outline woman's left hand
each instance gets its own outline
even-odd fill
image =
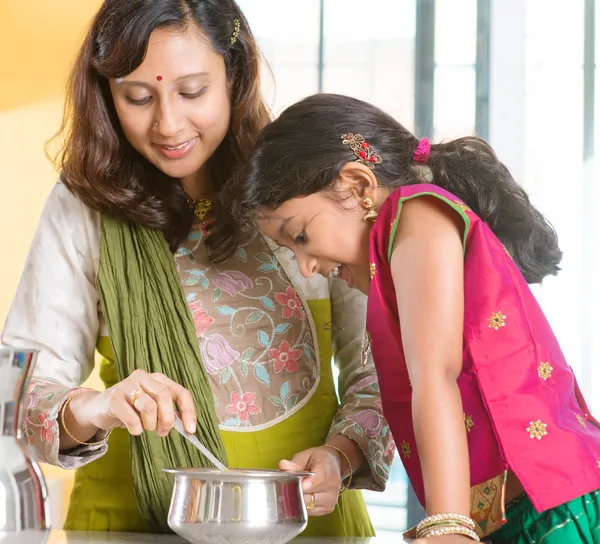
[[[301,471],[313,472],[314,476],[305,478],[302,483],[304,494],[304,499],[308,509],[308,516],[322,516],[331,513],[335,508],[342,485],[341,466],[342,462],[339,453],[329,448],[319,447],[305,450],[295,455],[291,461],[283,460],[279,463],[279,469],[290,472]],[[311,504],[315,507],[310,508]]]

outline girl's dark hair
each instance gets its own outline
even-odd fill
[[[232,97],[230,128],[226,136],[208,163],[212,182],[217,192],[242,169],[249,157],[259,132],[271,119],[262,97],[259,78],[260,58],[256,42],[242,13],[234,0],[105,0],[93,21],[78,55],[70,77],[62,126],[57,136],[62,142],[56,159],[63,183],[91,209],[118,216],[163,232],[172,250],[176,249],[189,232],[193,216],[179,180],[169,177],[151,164],[133,149],[124,136],[117,117],[109,87],[109,78],[123,77],[135,70],[144,60],[151,33],[157,28],[174,28],[182,31],[195,24],[224,59]],[[221,200],[216,198],[213,210],[214,220],[206,243],[211,257],[218,260],[226,257],[236,245],[237,233]],[[236,41],[232,44],[236,18],[241,23]]]
[[[383,159],[382,163],[375,166],[374,172],[381,186],[394,187],[426,182],[421,168],[416,167],[412,157],[419,140],[392,117],[372,105],[350,97],[331,94],[319,94],[308,97],[285,110],[280,117],[262,131],[246,173],[246,178],[235,206],[240,221],[252,220],[261,210],[277,208],[289,199],[331,189],[343,166],[355,158],[348,146],[342,144],[341,135],[347,133],[360,133]],[[432,182],[459,197],[488,225],[505,246],[529,283],[538,283],[547,275],[557,273],[562,256],[553,227],[531,203],[525,190],[519,186],[488,144],[478,137],[465,137],[432,146],[428,164],[432,174]]]

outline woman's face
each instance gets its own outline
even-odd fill
[[[157,29],[151,35],[146,56],[141,65],[125,77],[110,80],[110,88],[119,120],[126,138],[135,149],[156,167],[171,177],[184,179],[194,176],[199,172],[223,140],[228,130],[230,119],[230,97],[224,59],[213,50],[209,42],[193,24],[184,31],[173,29]]]

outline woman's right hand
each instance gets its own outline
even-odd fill
[[[155,431],[161,436],[166,436],[174,426],[176,404],[186,430],[192,433],[196,431],[196,413],[190,392],[161,373],[148,373],[142,370],[135,370],[128,378],[101,392],[91,391],[78,394],[69,402],[64,415],[64,421],[69,433],[82,442],[88,441],[100,430],[110,430],[117,427],[126,428],[133,435],[139,435],[144,431]],[[65,433],[61,433],[60,449],[65,450],[73,447],[78,444]]]

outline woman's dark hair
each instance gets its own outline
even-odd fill
[[[347,133],[360,133],[384,160],[375,166],[374,172],[381,186],[394,187],[426,182],[422,167],[416,167],[412,157],[419,140],[393,118],[374,106],[350,97],[331,94],[318,94],[309,97],[286,109],[281,116],[262,131],[247,169],[246,177],[235,205],[235,213],[241,223],[251,220],[262,211],[275,209],[289,199],[331,189],[344,165],[355,158],[348,146],[342,144],[341,135]],[[432,146],[428,163],[432,176],[431,182],[458,196],[488,225],[505,246],[529,283],[538,283],[547,275],[557,273],[562,256],[553,227],[531,203],[525,190],[519,186],[488,144],[478,137],[465,137]]]
[[[189,232],[193,217],[179,180],[166,175],[137,153],[127,141],[120,126],[109,88],[109,78],[125,77],[144,61],[151,33],[157,28],[171,28],[184,31],[191,25],[196,25],[211,44],[214,50],[224,58],[232,99],[230,127],[226,136],[208,163],[212,182],[217,192],[242,169],[249,158],[259,132],[271,119],[262,97],[259,78],[260,58],[256,42],[242,13],[234,0],[105,0],[93,21],[78,55],[70,77],[63,122],[57,137],[61,138],[61,147],[56,157],[56,164],[67,187],[90,208],[163,231],[172,250],[176,249]],[[217,260],[224,258],[236,246],[237,233],[221,200],[216,197],[212,213],[215,219],[207,239],[210,256]],[[236,19],[241,22],[236,41],[232,43]]]

